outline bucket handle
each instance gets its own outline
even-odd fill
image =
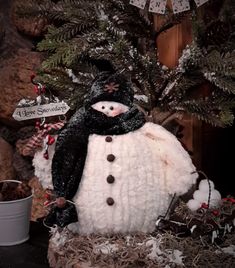
[[[3,180],[1,181],[0,182],[0,183],[4,183],[4,182],[8,183],[13,182],[20,184],[22,184],[22,181],[14,180]],[[34,189],[32,187],[31,191],[31,195],[35,194],[34,193]]]
[[[9,182],[13,182],[17,183],[22,184],[22,181],[14,180],[3,180],[1,181],[0,182],[0,183]]]

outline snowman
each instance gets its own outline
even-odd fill
[[[221,195],[219,191],[215,189],[214,183],[210,180],[204,179],[205,180],[201,180],[199,184],[199,189],[194,192],[193,196],[194,197],[187,202],[187,206],[193,211],[195,211],[204,206],[207,208],[216,208],[220,206],[222,200]]]
[[[122,75],[117,73],[111,74],[106,72],[99,75],[95,80],[81,110],[77,111],[59,135],[57,141],[54,156],[52,162],[52,175],[53,185],[56,196],[56,205],[51,210],[46,219],[46,224],[51,225],[56,224],[62,227],[66,226],[75,233],[84,234],[126,233],[137,232],[150,232],[154,231],[157,218],[165,214],[174,194],[181,195],[187,192],[196,181],[197,174],[188,153],[185,151],[176,137],[159,125],[146,121],[143,113],[137,109],[133,103],[134,93],[131,83]]]

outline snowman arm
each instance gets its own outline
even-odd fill
[[[181,195],[187,192],[192,186],[196,181],[198,175],[195,168],[189,155],[175,136],[161,126],[151,123],[147,123],[147,127],[144,134],[148,136],[156,142],[156,149],[159,153],[161,164],[163,177],[164,177],[166,188],[169,194],[174,194]]]

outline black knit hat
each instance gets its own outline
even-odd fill
[[[95,78],[90,91],[86,96],[85,105],[89,106],[100,101],[113,101],[121,103],[130,107],[133,103],[134,97],[134,90],[133,90],[131,82],[127,80],[127,79],[124,75],[117,73],[104,72],[100,74],[99,74],[97,78]]]

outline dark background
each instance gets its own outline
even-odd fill
[[[24,243],[19,245],[11,246],[5,246],[7,247],[0,246],[0,268],[49,268],[47,257],[48,244],[49,236],[49,232],[47,228],[43,226],[42,222],[30,222],[30,239]]]

